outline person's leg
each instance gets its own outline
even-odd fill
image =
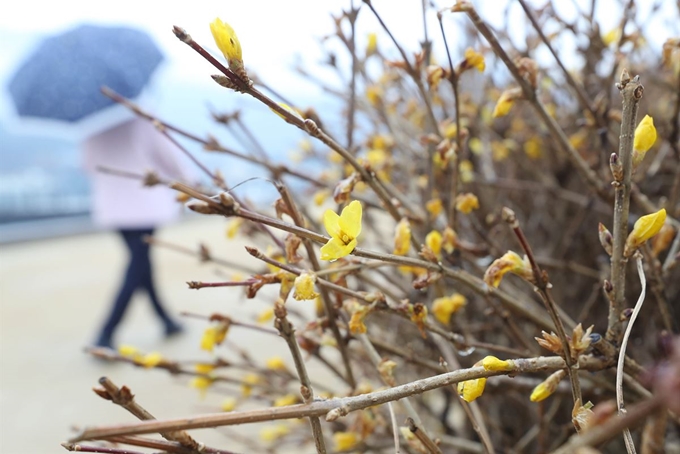
[[[142,265],[141,270],[140,285],[147,291],[153,307],[156,313],[163,322],[165,326],[166,335],[172,335],[182,331],[182,327],[171,318],[161,303],[156,292],[153,280],[153,269],[151,261],[149,244],[142,240],[143,246],[139,246],[141,250],[140,254],[141,258],[140,261]],[[142,239],[145,236],[149,236],[153,235],[153,229],[148,229],[143,231]]]
[[[121,286],[115,299],[110,313],[102,329],[98,340],[96,344],[99,346],[112,347],[112,340],[115,329],[121,321],[125,313],[134,292],[141,284],[141,274],[143,263],[140,259],[140,251],[138,245],[141,237],[138,230],[119,230],[120,233],[127,247],[129,254],[129,263]]]

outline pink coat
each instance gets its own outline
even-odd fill
[[[187,181],[191,174],[185,170],[190,163],[181,155],[181,151],[159,132],[147,120],[134,119],[89,138],[83,143],[84,167],[91,177],[92,189],[92,215],[96,224],[105,228],[128,229],[151,228],[163,225],[177,218],[181,210],[181,204],[175,200],[176,192],[164,186],[144,187],[140,180],[133,179],[107,174],[97,171],[97,166],[143,174],[149,170],[154,170],[162,179]]]

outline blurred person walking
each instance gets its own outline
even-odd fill
[[[180,152],[146,120],[134,119],[90,137],[83,144],[84,166],[92,180],[92,214],[94,222],[99,226],[118,230],[129,252],[129,262],[113,304],[95,342],[96,346],[113,348],[114,334],[124,316],[135,291],[141,289],[149,295],[154,311],[164,326],[166,338],[182,332],[182,326],[171,317],[159,298],[154,286],[153,271],[149,247],[144,237],[153,235],[155,229],[176,219],[180,213],[180,208],[171,189],[163,186],[144,187],[143,182],[101,172],[96,169],[102,167],[140,174],[148,170],[154,171],[161,179],[187,179],[187,173],[182,164]]]

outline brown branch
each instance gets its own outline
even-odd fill
[[[486,377],[510,374],[506,371],[488,371],[481,367],[474,367],[467,369],[462,369],[422,379],[387,389],[357,396],[316,401],[311,403],[249,411],[212,414],[160,421],[146,421],[137,423],[86,429],[69,441],[73,443],[81,441],[119,436],[225,426],[231,425],[326,415],[326,421],[333,421],[352,412],[419,394],[463,381]],[[511,373],[547,372],[565,368],[566,364],[561,356],[512,359],[517,368]],[[608,363],[592,357],[581,357],[579,363],[581,370],[599,370],[608,367]]]
[[[533,252],[521,228],[514,212],[510,209],[506,207],[502,209],[502,216],[505,222],[507,222],[513,231],[526,255],[531,265],[535,285],[547,310],[550,315],[563,348],[563,352],[572,388],[572,395],[574,403],[582,399],[578,374],[574,364],[568,338],[556,303],[553,298],[549,290],[552,286],[549,281],[547,273],[540,268],[533,254]]]
[[[320,292],[325,311],[328,316],[329,321],[329,325],[336,341],[346,372],[346,380],[350,387],[355,388],[356,384],[346,343],[343,338],[337,324],[338,312],[335,308],[329,295],[327,289],[331,287],[343,288],[334,284],[329,281],[324,281],[333,286],[323,285]],[[290,212],[296,225],[301,227],[304,226],[304,219],[298,209],[296,204],[287,188],[282,184],[278,183],[277,188]],[[307,253],[308,259],[312,265],[313,270],[317,272],[321,270],[321,265],[316,255],[316,252],[310,240],[303,237],[303,243]]]
[[[626,307],[625,295],[626,265],[627,259],[624,255],[624,248],[628,232],[628,226],[631,184],[633,142],[638,108],[643,92],[643,88],[637,77],[631,80],[628,71],[623,69],[618,87],[622,97],[623,107],[620,142],[618,155],[612,155],[615,192],[613,231],[613,243],[611,259],[611,282],[613,286],[613,298],[609,310],[608,323],[606,339],[616,344],[620,342],[622,331],[621,311]]]
[[[94,391],[101,397],[110,401],[115,404],[120,406],[141,420],[146,421],[157,419],[153,415],[136,402],[130,389],[125,386],[118,388],[111,380],[106,377],[102,377],[99,381],[102,388],[95,388]],[[163,431],[159,432],[162,437],[170,441],[175,441],[197,454],[200,452],[201,445],[186,432],[181,430],[174,431]]]

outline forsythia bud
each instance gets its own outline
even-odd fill
[[[629,257],[643,244],[649,239],[654,236],[660,231],[664,224],[666,219],[666,209],[662,209],[657,212],[639,218],[636,222],[626,241],[624,252],[624,256]]]
[[[632,157],[633,165],[634,170],[643,160],[646,153],[655,143],[657,136],[652,117],[646,114],[635,130],[633,153]]]
[[[535,387],[529,399],[533,402],[539,402],[545,399],[554,393],[558,386],[560,381],[566,376],[566,372],[563,370],[558,370],[552,374],[545,380],[541,383]]]

